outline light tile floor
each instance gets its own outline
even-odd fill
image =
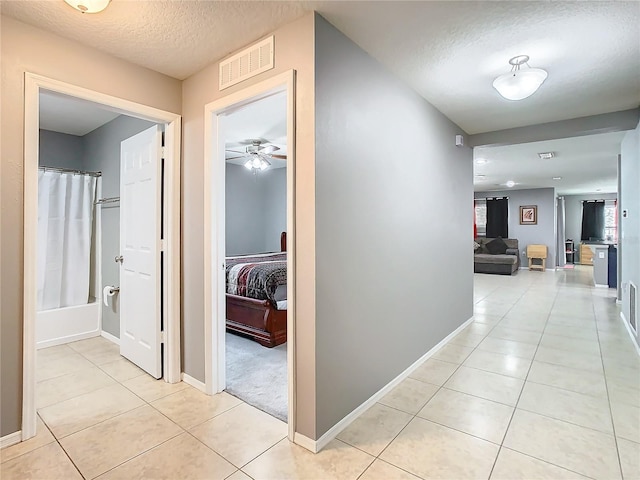
[[[287,425],[225,393],[210,398],[184,383],[171,385],[153,379],[119,356],[117,348],[102,337],[38,351],[38,436],[28,441],[2,450],[1,479],[226,479],[346,479],[377,480],[434,478],[455,479],[640,479],[640,360],[621,321],[611,290],[591,288],[589,267],[572,270],[539,272],[522,271],[515,277],[475,275],[475,320],[385,397],[366,412],[316,456],[286,440]]]

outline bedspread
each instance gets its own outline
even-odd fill
[[[275,296],[278,286],[287,284],[287,270],[286,253],[275,253],[271,254],[250,255],[226,258],[226,293],[262,300],[269,300],[275,307],[277,303]]]

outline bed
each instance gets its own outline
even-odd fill
[[[286,268],[286,232],[282,232],[280,241],[281,252],[253,255],[226,257],[226,331],[242,334],[249,337],[262,345],[270,348],[286,342],[287,331]]]

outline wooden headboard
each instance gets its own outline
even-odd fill
[[[280,242],[281,248],[281,252],[286,252],[287,250],[287,241],[286,232],[282,232],[281,235]]]

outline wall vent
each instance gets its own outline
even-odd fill
[[[629,285],[629,323],[633,330],[637,333],[637,318],[638,314],[637,307],[637,288],[635,284],[630,282]]]
[[[222,90],[261,73],[274,68],[274,37],[271,36],[243,50],[229,58],[221,62],[219,66],[219,90]]]

